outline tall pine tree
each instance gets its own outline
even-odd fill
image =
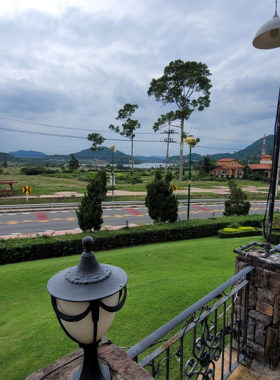
[[[87,186],[87,190],[78,207],[76,211],[79,226],[83,231],[100,230],[103,222],[102,213],[103,215],[102,205],[103,197],[104,197],[101,177],[99,175],[95,175],[90,181]]]
[[[170,183],[172,179],[172,174],[168,173],[163,180],[161,174],[157,172],[153,181],[146,186],[147,191],[147,195],[145,201],[145,205],[148,209],[149,216],[156,222],[168,222],[172,223],[178,220],[178,202],[175,195],[173,193],[172,188]]]

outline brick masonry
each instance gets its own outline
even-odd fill
[[[105,365],[109,367],[111,378],[111,380],[151,380],[153,379],[139,364],[135,362],[127,355],[125,351],[104,337],[99,347],[98,352],[99,358]],[[80,349],[64,357],[49,365],[48,367],[40,369],[34,373],[28,376],[25,380],[39,380],[42,376],[46,380],[70,380],[73,373],[80,367],[82,361],[83,351],[84,350]]]
[[[237,273],[250,264],[256,268],[251,273],[249,296],[248,325],[247,334],[247,355],[252,359],[256,360],[272,369],[276,368],[280,360],[280,258],[274,255],[266,259],[261,257],[261,252],[248,252],[244,255],[239,253],[236,258],[235,273]],[[238,315],[241,301],[237,300],[235,307]],[[244,310],[242,306],[241,314],[244,318]]]

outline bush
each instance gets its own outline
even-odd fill
[[[134,245],[142,245],[156,243],[182,240],[213,236],[217,235],[220,230],[237,220],[235,217],[220,217],[222,218],[204,220],[200,219],[187,220],[169,224],[155,225],[136,227],[125,230],[106,230],[72,235],[54,236],[47,238],[40,237],[32,238],[13,238],[5,240],[0,240],[0,265],[11,263],[65,256],[80,254],[82,251],[82,238],[90,234],[94,239],[94,250],[98,251],[114,249],[126,247]],[[243,226],[261,227],[263,215],[253,215],[246,217],[237,217]]]
[[[154,180],[146,186],[147,190],[147,194],[145,200],[145,205],[148,209],[149,216],[156,222],[167,222],[174,223],[178,218],[178,201],[176,197],[173,193],[170,183],[172,179],[172,174],[170,173],[167,174],[164,180],[162,179],[161,174],[157,172]]]
[[[258,236],[262,235],[262,228],[251,227],[247,226],[249,227],[228,228],[225,228],[218,231],[218,236],[221,238],[230,238],[241,237],[254,236]]]
[[[91,180],[87,186],[87,191],[81,201],[76,212],[78,220],[79,227],[84,231],[91,231],[92,229],[96,230],[100,230],[103,220],[102,216],[103,212],[102,207],[102,202],[104,198],[102,176],[97,173]]]
[[[42,174],[46,172],[46,168],[42,166],[37,166],[35,167],[21,168],[20,172],[26,175],[37,175]]]
[[[56,236],[49,237],[48,239],[42,237],[30,238],[13,238],[5,240],[0,240],[0,265],[11,263],[65,256],[80,254],[82,251],[82,238],[90,234],[94,239],[94,250],[98,251],[114,249],[126,247],[134,245],[142,245],[156,243],[182,240],[213,236],[217,235],[218,231],[226,227],[231,223],[238,219],[234,217],[220,217],[222,218],[204,220],[200,219],[187,220],[169,224],[154,225],[137,227],[131,228],[127,230],[106,230],[72,235]],[[261,227],[263,215],[253,215],[246,217],[237,217],[243,226]]]
[[[249,201],[247,201],[247,195],[243,192],[241,188],[238,187],[234,179],[232,179],[228,181],[229,185],[230,193],[229,199],[225,201],[225,210],[223,214],[224,216],[239,215],[248,215],[249,213],[250,207],[251,205]]]

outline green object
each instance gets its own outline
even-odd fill
[[[93,133],[89,134],[87,139],[92,142],[92,146],[91,146],[90,150],[94,151],[95,157],[95,170],[96,168],[97,152],[98,150],[102,150],[105,148],[101,147],[101,146],[106,139],[100,134],[98,133]]]
[[[102,213],[103,215],[102,204],[103,199],[104,195],[103,192],[102,181],[99,175],[94,175],[87,186],[87,190],[85,194],[80,203],[76,212],[77,217],[79,226],[83,231],[100,230],[103,222]]]
[[[251,205],[249,201],[247,201],[247,196],[240,187],[238,187],[235,180],[233,179],[232,179],[228,181],[229,185],[230,193],[229,199],[225,201],[225,210],[223,214],[224,216],[241,215],[248,215],[249,213],[250,207]]]
[[[218,231],[218,236],[221,238],[232,238],[243,237],[256,236],[260,236],[260,239],[262,239],[262,229],[260,228],[245,227],[241,227],[236,229],[230,228],[225,228]]]
[[[190,145],[189,157],[188,174],[188,199],[187,216],[187,220],[189,220],[190,210],[190,188],[191,172],[191,147]]]
[[[102,262],[124,268],[128,275],[128,297],[126,306],[117,314],[111,327],[107,334],[108,338],[121,347],[132,346],[221,284],[233,275],[235,255],[232,251],[237,246],[242,246],[249,241],[245,238],[236,239],[233,243],[230,239],[220,240],[216,237],[140,246],[100,253],[95,249]],[[50,277],[59,271],[76,265],[82,250],[81,242],[74,256],[0,266],[0,334],[1,338],[0,353],[0,371],[2,380],[23,380],[30,374],[77,349],[77,345],[63,334],[51,307],[46,285]]]
[[[74,154],[71,154],[71,159],[69,163],[69,169],[72,170],[76,170],[78,169],[80,165],[79,166],[79,161],[75,158]]]
[[[132,104],[126,103],[123,108],[118,111],[118,115],[115,120],[121,120],[123,121],[122,126],[122,131],[121,131],[119,126],[115,126],[111,124],[109,125],[109,129],[110,129],[131,140],[131,157],[132,173],[134,170],[134,163],[133,144],[133,140],[135,136],[135,130],[140,128],[142,126],[141,125],[138,120],[132,118],[132,116],[137,108],[139,107],[135,104]]]
[[[145,201],[145,205],[148,209],[149,216],[156,222],[160,222],[164,223],[167,222],[172,223],[177,221],[178,217],[178,201],[176,197],[173,192],[172,187],[170,183],[172,179],[172,175],[167,174],[164,180],[162,178],[160,172],[157,172],[154,180],[146,186],[147,190],[147,195]]]
[[[169,65],[165,67],[163,76],[157,79],[152,79],[148,92],[149,96],[154,95],[156,100],[161,102],[163,105],[170,104],[174,104],[178,109],[161,116],[155,124],[153,128],[155,131],[159,130],[160,126],[166,124],[167,121],[173,122],[179,119],[181,132],[180,141],[180,172],[179,181],[182,181],[183,177],[183,142],[185,137],[184,128],[184,121],[188,120],[194,110],[202,111],[203,109],[210,106],[210,90],[212,86],[209,77],[211,74],[206,64],[194,62],[185,62],[181,60],[176,60],[169,63]],[[195,93],[198,96],[195,98]]]

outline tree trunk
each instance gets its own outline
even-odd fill
[[[133,136],[131,139],[131,160],[132,170],[132,174],[134,171],[134,165],[133,150]]]

